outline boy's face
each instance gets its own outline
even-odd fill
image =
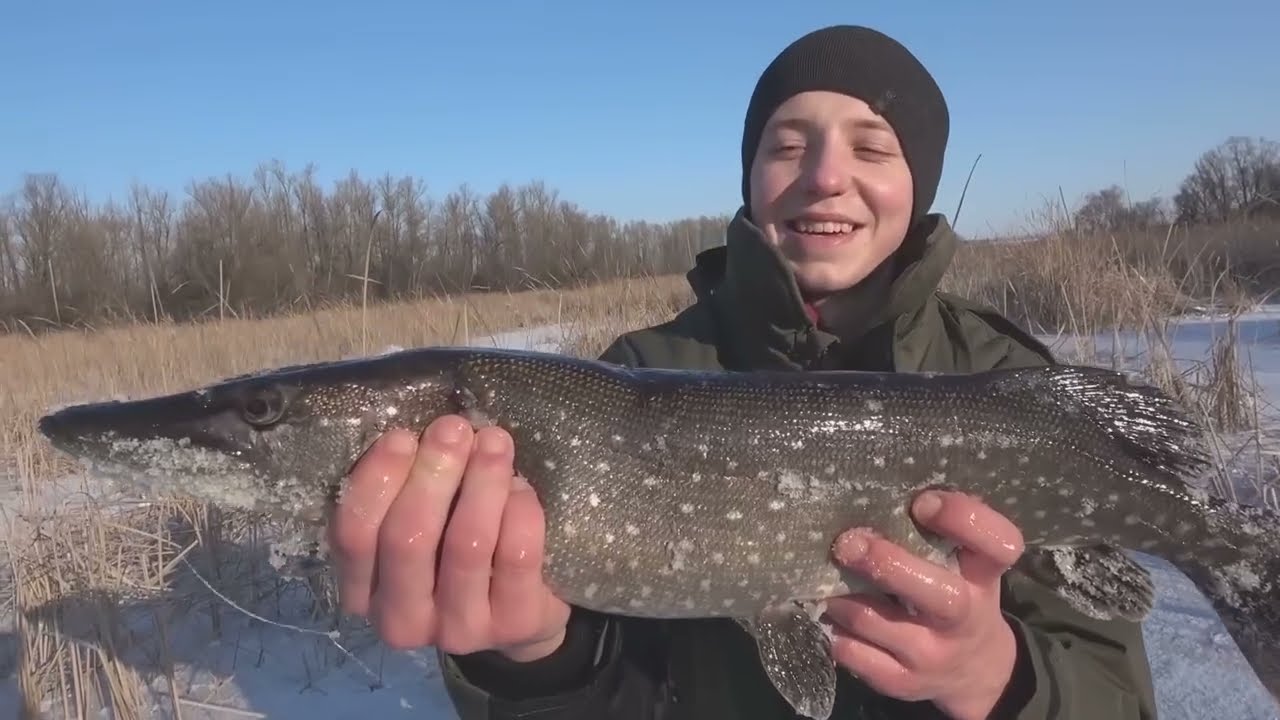
[[[911,175],[895,132],[864,101],[842,94],[822,90],[794,95],[774,112],[763,131],[750,173],[750,206],[752,217],[768,239],[778,247],[794,271],[802,292],[815,299],[857,284],[900,246],[908,229],[912,212],[913,186]]]

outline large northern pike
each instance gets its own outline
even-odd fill
[[[419,429],[446,412],[510,430],[516,445],[516,469],[533,485],[547,513],[545,581],[566,602],[610,613],[661,618],[731,617],[756,638],[764,668],[779,691],[800,714],[828,718],[835,695],[835,670],[820,617],[823,599],[867,587],[832,561],[832,541],[847,528],[866,526],[926,557],[946,563],[950,548],[920,532],[907,511],[913,496],[929,487],[949,487],[982,496],[1021,528],[1028,548],[1019,567],[1090,616],[1142,619],[1154,601],[1150,577],[1121,547],[1163,556],[1185,572],[1208,597],[1266,687],[1280,697],[1280,517],[1266,510],[1210,497],[1187,481],[1209,465],[1197,426],[1163,394],[1111,371],[1068,365],[962,375],[888,374],[837,371],[729,373],[627,368],[550,354],[468,348],[429,348],[359,360],[301,365],[229,379],[194,391],[141,400],[78,405],[50,413],[38,425],[55,446],[140,487],[262,510],[320,526],[348,468],[380,433],[392,427]]]

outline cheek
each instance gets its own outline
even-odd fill
[[[769,224],[776,213],[776,204],[785,190],[794,180],[782,167],[781,163],[766,163],[756,162],[752,167],[750,175],[750,200],[752,218],[759,224]]]
[[[868,175],[863,185],[863,196],[881,224],[905,224],[909,222],[913,201],[913,186],[910,174],[905,165],[901,167],[887,168],[880,172]]]

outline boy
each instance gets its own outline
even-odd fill
[[[769,368],[960,372],[1054,362],[1047,349],[993,310],[937,291],[957,242],[942,216],[928,214],[939,181],[949,129],[947,105],[929,73],[905,47],[874,30],[839,25],[810,33],[786,48],[762,74],[748,106],[742,143],[743,207],[730,224],[726,245],[701,253],[689,277],[698,301],[666,324],[627,333],[609,346],[602,359],[631,366],[745,370]],[[511,438],[493,427],[475,432],[459,417],[434,422],[421,437],[390,433],[361,461],[333,528],[345,609],[372,616],[386,642],[397,647],[437,646],[447,688],[463,720],[507,718],[736,718],[770,720],[796,717],[763,674],[754,644],[731,620],[662,621],[607,617],[564,605],[541,582],[543,518],[532,490],[513,474]],[[960,546],[959,571],[948,571],[854,527],[835,543],[835,558],[917,609],[866,596],[839,597],[828,604],[840,677],[834,718],[1152,719],[1155,702],[1139,625],[1084,618],[1047,590],[1007,570],[1020,557],[1023,539],[1009,521],[974,498],[954,493],[926,493],[912,507],[916,520]]]

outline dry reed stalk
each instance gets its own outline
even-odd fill
[[[621,332],[667,320],[693,299],[681,276],[608,282],[575,290],[477,294],[374,306],[322,307],[305,314],[269,319],[230,319],[196,324],[140,323],[100,331],[0,337],[0,352],[9,371],[0,377],[0,403],[11,409],[0,428],[0,444],[24,482],[24,510],[34,517],[46,511],[44,496],[50,480],[71,467],[53,455],[32,429],[36,416],[52,403],[111,394],[151,394],[276,364],[343,357],[386,346],[465,342],[474,334],[558,324],[566,353],[593,357]],[[254,517],[180,503],[140,507],[129,513],[107,515],[90,507],[77,515],[56,512],[33,523],[39,530],[12,550],[21,653],[19,679],[28,707],[52,697],[66,717],[84,717],[99,697],[127,712],[141,708],[141,680],[118,657],[132,649],[128,635],[111,635],[111,606],[91,604],[105,595],[164,593],[165,623],[205,604],[216,632],[220,617],[205,590],[186,581],[185,562],[197,565],[202,577],[231,601],[251,607],[281,597],[281,581],[260,574],[261,560],[238,551],[271,532]],[[1113,366],[1127,363],[1119,343],[1121,329],[1139,333],[1148,345],[1144,374],[1204,413],[1232,425],[1242,420],[1239,401],[1248,395],[1238,368],[1233,332],[1216,345],[1201,376],[1190,380],[1170,351],[1168,315],[1205,304],[1207,279],[1224,273],[1208,267],[1234,246],[1222,239],[1212,252],[1190,250],[1187,237],[1080,237],[1061,228],[1043,239],[1025,243],[962,247],[945,282],[947,289],[990,303],[1035,331],[1074,334],[1092,363],[1092,338],[1111,331]],[[337,617],[332,579],[322,573],[310,583],[316,614]],[[63,626],[71,619],[90,627],[93,651],[70,639]],[[75,616],[35,611],[86,597],[89,611]],[[1224,292],[1236,306],[1248,302],[1248,283],[1237,283]],[[173,664],[162,648],[154,656],[162,673]],[[180,702],[169,671],[171,702]]]

